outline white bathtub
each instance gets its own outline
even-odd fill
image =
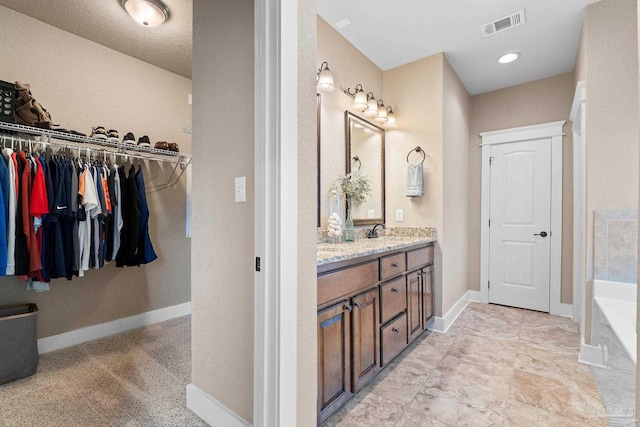
[[[599,280],[593,280],[593,290],[594,300],[602,314],[633,362],[637,364],[637,355],[636,351],[637,345],[636,319],[637,285],[628,283],[614,282]]]

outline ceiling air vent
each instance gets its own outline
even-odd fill
[[[525,10],[520,11],[481,26],[482,34],[483,32],[484,37],[487,37],[508,29],[525,23]]]

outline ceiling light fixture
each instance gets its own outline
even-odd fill
[[[503,64],[507,64],[513,62],[519,58],[521,53],[517,52],[511,52],[501,56],[498,60],[499,63]]]
[[[334,79],[326,61],[321,64],[321,66],[318,71],[317,92],[322,93],[329,93],[335,91]]]
[[[122,6],[129,14],[133,19],[141,25],[148,27],[157,27],[166,21],[169,17],[169,10],[167,6],[159,0],[120,0]]]

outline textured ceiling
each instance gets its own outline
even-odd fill
[[[1,5],[110,48],[191,79],[192,71],[192,0],[162,0],[170,8],[170,18],[161,26],[154,28],[146,28],[135,22],[120,5],[120,0],[0,0]]]
[[[407,0],[392,2],[385,0],[318,0],[318,14],[384,71],[443,51],[471,95],[482,93],[572,71],[574,67],[585,6],[598,0]],[[481,31],[482,25],[521,10],[526,9],[526,24],[483,38]],[[498,64],[497,57],[514,50],[521,52],[521,59],[506,65]],[[347,17],[352,23],[340,29],[334,24]]]

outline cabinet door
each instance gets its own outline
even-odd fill
[[[410,343],[422,333],[423,329],[422,322],[422,291],[422,277],[421,270],[410,272],[407,276],[407,294],[408,316],[408,342]]]
[[[423,320],[423,329],[426,329],[433,316],[434,312],[433,284],[433,266],[428,266],[423,269],[423,290],[422,294],[423,302],[422,300]]]
[[[318,312],[318,425],[338,409],[352,396],[350,367],[351,363],[350,351],[351,333],[351,315],[352,307],[345,301]]]
[[[352,298],[353,314],[352,312],[353,335],[352,360],[353,392],[356,392],[366,385],[369,381],[379,370],[379,296],[378,287]]]

